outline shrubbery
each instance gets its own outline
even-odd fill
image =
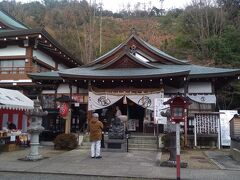
[[[77,139],[77,137],[73,134],[61,134],[59,135],[55,138],[53,142],[54,142],[54,145],[55,149],[67,150],[71,150],[76,148],[78,144]]]

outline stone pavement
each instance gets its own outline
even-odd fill
[[[230,170],[239,170],[240,172],[240,162],[238,162],[232,159],[229,154],[231,152],[224,150],[226,151],[221,150],[223,151],[206,151],[204,152],[209,159],[214,163],[221,169]]]
[[[36,173],[37,174],[76,175],[101,177],[100,179],[149,179],[175,179],[175,168],[157,167],[155,161],[157,152],[149,152],[139,151],[127,153],[105,152],[102,153],[103,159],[92,159],[89,155],[89,151],[87,150],[77,149],[72,151],[58,153],[51,155],[51,152],[49,158],[40,161],[34,162],[19,161],[18,158],[23,158],[26,152],[27,151],[18,151],[0,154],[0,172],[28,173],[32,174]],[[199,169],[185,169],[181,169],[181,175],[182,179],[222,180],[228,179],[233,180],[239,180],[240,175],[240,171],[217,170]]]

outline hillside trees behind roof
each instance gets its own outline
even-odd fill
[[[184,9],[177,9],[164,10],[160,1],[159,6],[155,7],[148,1],[141,3],[139,2],[134,5],[127,4],[122,6],[118,12],[113,12],[108,10],[104,10],[102,4],[96,4],[94,0],[89,1],[83,0],[44,0],[26,3],[5,0],[0,3],[0,7],[12,15],[32,28],[42,26],[65,47],[85,63],[90,62],[118,45],[128,37],[134,26],[137,32],[144,40],[170,54],[180,59],[186,59],[194,61],[194,63],[202,64],[240,67],[240,50],[238,44],[240,37],[240,0],[194,0]]]
[[[240,47],[237,45],[240,39],[240,0],[194,0],[191,4],[186,7],[183,11],[170,11],[165,15],[165,22],[168,18],[167,25],[168,29],[174,30],[175,37],[174,40],[169,43],[167,49],[172,50],[174,54],[181,54],[190,55],[194,57],[198,60],[200,64],[206,64],[206,61],[212,65],[223,66],[229,66],[240,67]],[[164,23],[160,23],[163,27],[164,27]]]
[[[132,6],[128,4],[125,6],[121,7],[120,11],[115,13],[111,11],[102,9],[102,4],[96,4],[94,0],[90,1],[82,0],[79,1],[75,0],[46,0],[23,3],[9,0],[0,1],[0,8],[6,11],[20,21],[32,28],[44,26],[49,33],[58,40],[58,42],[68,49],[74,55],[80,59],[85,63],[87,63],[95,59],[118,45],[130,35],[131,28],[135,27],[142,36],[158,47],[161,43],[161,38],[165,38],[158,29],[158,22],[157,17],[161,16],[164,11],[159,7],[152,7],[151,3],[138,3]]]

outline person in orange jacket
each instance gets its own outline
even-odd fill
[[[93,113],[92,117],[89,123],[90,136],[91,146],[91,157],[94,158],[98,158],[96,159],[102,158],[100,148],[101,148],[101,144],[102,136],[103,125],[101,121],[99,121],[99,117],[98,113]]]

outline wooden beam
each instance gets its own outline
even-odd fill
[[[28,60],[29,61],[25,63],[25,66],[31,67],[33,63],[33,48],[30,46],[26,48],[26,57]]]
[[[24,59],[24,60],[28,57],[26,55],[22,55],[20,56],[0,56],[0,59],[3,60],[19,60]]]

